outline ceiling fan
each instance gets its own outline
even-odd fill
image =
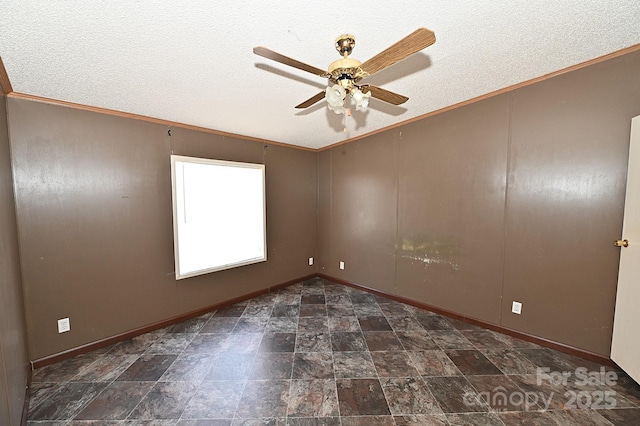
[[[420,28],[363,63],[349,57],[355,45],[355,37],[347,34],[337,37],[335,44],[336,50],[344,57],[330,64],[327,71],[301,62],[278,53],[264,47],[254,47],[253,52],[258,55],[307,72],[329,79],[329,87],[298,105],[294,108],[307,108],[323,99],[327,100],[329,109],[339,114],[351,112],[343,105],[347,95],[351,96],[357,110],[366,108],[370,97],[375,98],[394,105],[399,105],[407,101],[408,97],[368,84],[360,84],[360,81],[402,60],[435,43],[435,35],[430,29]]]

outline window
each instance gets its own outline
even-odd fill
[[[172,155],[171,160],[175,263],[177,280],[193,276],[259,262],[266,261],[265,167],[263,164],[254,164],[196,158]]]

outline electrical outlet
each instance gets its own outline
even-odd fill
[[[70,322],[69,318],[58,319],[58,332],[61,333],[67,332],[70,331]]]
[[[308,262],[309,266],[313,265],[314,261],[314,258],[313,257],[309,257]]]
[[[520,315],[522,310],[522,304],[521,302],[513,301],[512,304],[512,313]]]
[[[339,268],[340,270],[344,270],[345,268],[345,263],[342,261],[340,261],[339,264]]]

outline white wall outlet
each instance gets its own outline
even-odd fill
[[[339,264],[339,266],[340,270],[344,270],[345,268],[345,266],[344,261],[340,261]]]
[[[67,332],[70,331],[70,322],[69,318],[58,319],[58,332],[61,333]]]
[[[522,304],[521,302],[513,301],[512,304],[512,313],[520,315],[522,310]]]
[[[313,257],[309,257],[308,262],[309,266],[313,265],[314,261],[314,258]]]

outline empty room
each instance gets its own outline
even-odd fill
[[[276,2],[32,2],[9,0],[0,3],[0,426],[171,426],[640,425],[640,140],[640,8],[636,1],[428,2],[347,4]]]

